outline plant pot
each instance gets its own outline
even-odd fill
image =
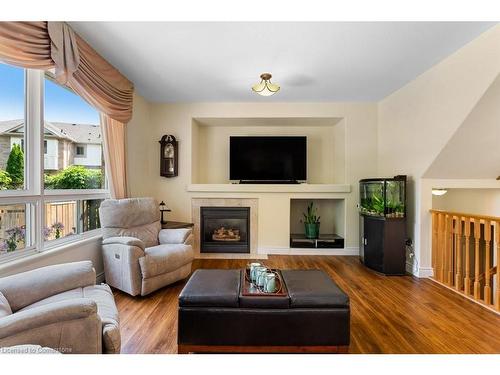
[[[306,238],[311,239],[317,239],[319,236],[319,231],[320,223],[305,223],[305,234]]]

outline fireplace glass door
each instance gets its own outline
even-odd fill
[[[250,253],[249,215],[250,207],[201,207],[200,214],[201,214],[200,239],[200,251],[203,253]]]

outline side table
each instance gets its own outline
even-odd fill
[[[170,221],[165,222],[167,223],[162,224],[162,229],[173,229],[188,228],[192,228],[194,227],[194,223],[184,222]]]

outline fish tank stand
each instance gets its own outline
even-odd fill
[[[359,205],[360,221],[360,259],[363,264],[376,271],[388,275],[404,275],[406,271],[406,188],[407,176],[396,176],[392,178],[377,178],[360,180],[360,201]]]

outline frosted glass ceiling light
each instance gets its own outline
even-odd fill
[[[432,194],[436,196],[441,196],[447,193],[447,190],[446,189],[434,188],[436,189],[432,189]]]
[[[258,94],[262,96],[269,96],[273,95],[280,90],[280,86],[276,84],[271,83],[270,80],[272,76],[270,73],[264,73],[260,75],[261,81],[261,82],[253,86],[252,85],[252,90]]]

